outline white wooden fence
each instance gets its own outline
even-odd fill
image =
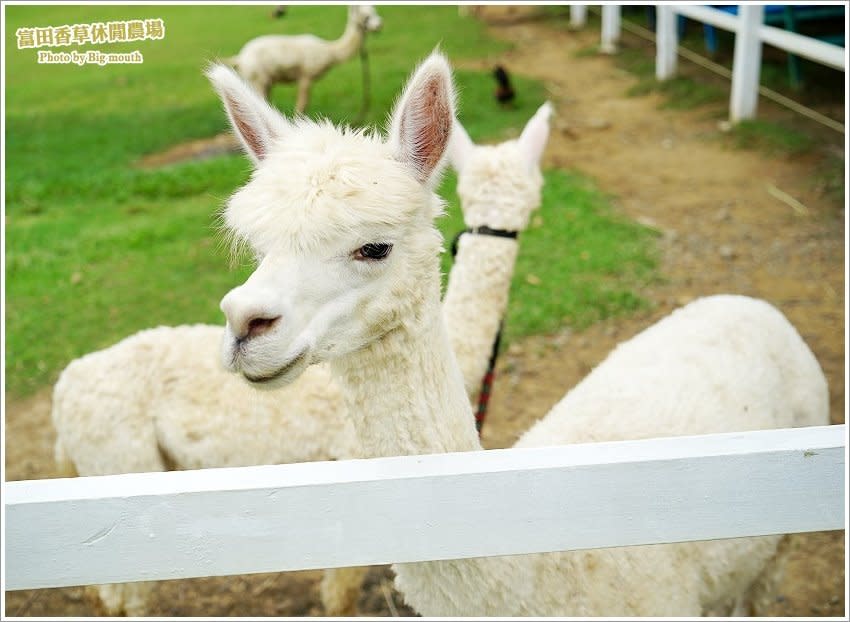
[[[830,426],[538,448],[175,472],[9,482],[4,484],[5,561],[4,588],[11,590],[115,582],[167,579],[498,555],[840,529],[845,525],[845,480],[846,426]]]
[[[740,3],[738,16],[705,6],[660,4],[656,6],[656,77],[661,81],[675,76],[677,63],[678,37],[676,22],[679,15],[735,33],[735,44],[730,101],[730,121],[734,122],[755,118],[758,99],[762,45],[767,44],[842,71],[846,69],[845,48],[772,26],[763,24],[764,5]],[[607,4],[602,6],[602,22],[600,51],[610,53],[616,51],[620,33],[620,6]],[[575,15],[571,14],[571,23],[575,28],[585,24],[586,6],[573,4],[570,11],[576,11]],[[836,4],[825,1],[821,4]]]

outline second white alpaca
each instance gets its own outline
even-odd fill
[[[224,217],[230,230],[256,250],[260,264],[244,284],[229,292],[220,305],[228,319],[222,351],[223,363],[257,385],[270,388],[294,381],[313,363],[329,361],[342,390],[364,457],[480,450],[461,373],[451,347],[439,301],[439,235],[433,225],[441,204],[433,193],[453,116],[454,93],[448,62],[435,53],[415,72],[395,109],[388,140],[312,123],[289,124],[223,66],[209,74],[256,165],[252,179],[231,197]],[[767,303],[743,297],[723,296],[696,301],[620,347],[563,404],[530,431],[519,445],[560,444],[603,437],[628,438],[820,424],[828,421],[825,379],[813,355],[788,321]],[[424,616],[696,616],[742,603],[776,551],[776,536],[572,552],[396,564],[397,585],[409,603]],[[570,406],[598,402],[602,405],[584,416]],[[309,190],[322,180],[322,195]]]
[[[367,33],[379,30],[383,22],[371,5],[351,5],[348,10],[348,18],[345,30],[339,39],[329,41],[310,34],[292,35],[264,35],[253,39],[246,43],[237,55],[227,60],[240,74],[268,99],[272,87],[277,83],[296,83],[298,88],[295,111],[304,112],[308,104],[312,84],[334,66],[354,56],[360,48]]]
[[[457,245],[457,257],[451,273],[443,304],[443,310],[452,346],[462,370],[467,391],[475,403],[487,365],[494,338],[506,311],[510,286],[519,247],[515,236],[527,228],[532,210],[539,205],[543,180],[538,163],[547,140],[552,106],[546,101],[525,127],[519,138],[494,145],[474,145],[461,123],[455,123],[448,154],[452,166],[458,173],[457,189],[468,233],[460,236]],[[470,309],[482,309],[485,313],[470,313]]]

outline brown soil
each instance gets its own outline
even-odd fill
[[[210,138],[200,139],[179,144],[161,152],[150,154],[140,159],[136,164],[139,168],[150,169],[188,160],[199,160],[237,151],[241,148],[235,136],[228,131]]]
[[[497,61],[513,71],[544,80],[558,112],[544,164],[580,170],[613,196],[621,213],[661,230],[663,282],[642,293],[655,304],[653,310],[631,318],[605,321],[581,332],[563,332],[514,344],[500,360],[483,439],[486,448],[507,447],[615,346],[677,306],[697,296],[721,292],[745,294],[766,299],[780,308],[796,325],[819,359],[830,382],[832,422],[845,422],[844,313],[844,207],[822,194],[814,182],[816,158],[793,159],[724,147],[716,125],[703,111],[685,112],[660,109],[657,95],[635,98],[624,95],[635,79],[606,56],[574,54],[598,42],[598,30],[573,33],[534,20],[497,20],[493,32],[517,43],[515,51],[471,65],[490,69]],[[160,582],[151,602],[150,615],[251,616],[321,615],[316,571]],[[790,535],[791,558],[784,580],[761,616],[844,616],[844,531]],[[6,476],[9,480],[54,477],[48,391],[24,401],[6,403]],[[85,616],[99,613],[81,588],[7,592],[7,615]],[[360,600],[360,612],[369,615],[410,614],[392,588],[389,568],[375,567]],[[805,211],[795,210],[768,191],[772,185],[806,205]],[[763,103],[759,114],[773,113]]]

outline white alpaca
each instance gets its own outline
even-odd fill
[[[344,32],[339,39],[329,41],[311,34],[291,35],[264,35],[253,39],[246,43],[237,55],[227,60],[240,74],[268,99],[272,86],[277,83],[297,83],[296,112],[304,112],[309,102],[311,85],[334,66],[347,60],[357,53],[362,44],[367,32],[375,32],[381,28],[382,20],[371,5],[353,5],[348,8],[348,18]]]
[[[311,366],[298,382],[275,393],[257,391],[219,365],[215,356],[222,337],[222,326],[196,325],[155,328],[137,333],[108,348],[76,359],[63,371],[54,389],[52,417],[57,436],[55,451],[60,470],[66,474],[89,475],[282,463],[347,458],[357,455],[353,430],[344,414],[343,399],[326,366]],[[507,229],[517,234],[526,228],[530,213],[539,206],[542,177],[537,166],[548,137],[551,106],[547,103],[532,117],[519,138],[494,146],[474,147],[461,126],[456,129],[453,156],[466,223],[470,229],[488,224],[492,230]],[[471,398],[475,399],[506,304],[516,255],[517,240],[480,232],[463,234],[446,291],[444,309],[465,374]],[[351,614],[355,610],[363,569],[329,570],[322,583],[322,599],[327,615]],[[101,602],[110,614],[143,615],[152,583],[126,583],[98,587]]]
[[[224,66],[208,73],[256,166],[252,179],[230,198],[225,214],[227,227],[256,252],[260,264],[246,282],[226,295],[220,304],[228,320],[221,358],[226,366],[262,388],[291,383],[312,364],[327,361],[340,384],[364,456],[381,456],[480,450],[460,372],[440,310],[438,257],[442,240],[432,224],[442,205],[433,192],[451,126],[454,95],[448,63],[435,53],[414,74],[393,113],[389,139],[302,120],[290,124]],[[826,410],[824,377],[809,350],[783,316],[762,301],[722,296],[693,304],[620,348],[613,358],[630,364],[619,373],[595,372],[629,386],[622,374],[635,374],[643,390],[630,393],[632,401],[608,415],[609,436],[663,435],[824,423]],[[720,604],[738,602],[774,552],[776,538],[749,539],[416,563],[396,564],[397,585],[414,608],[425,616],[488,615],[698,615]],[[596,419],[581,434],[571,428],[563,408],[531,430],[521,444],[559,444],[593,437]],[[660,372],[648,385],[649,372],[633,366],[637,363]],[[595,396],[601,400],[617,390],[606,386]]]
[[[477,398],[481,380],[485,373],[493,341],[506,310],[510,286],[518,250],[516,235],[527,228],[531,213],[539,204],[543,179],[537,164],[547,140],[552,106],[546,101],[528,123],[519,138],[496,145],[475,146],[459,121],[455,123],[448,153],[452,165],[458,173],[457,189],[468,231],[458,239],[456,262],[452,269],[444,299],[443,310],[451,344],[462,370],[467,391],[474,403]],[[484,311],[471,313],[471,309]]]

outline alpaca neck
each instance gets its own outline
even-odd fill
[[[347,408],[355,428],[363,457],[373,457],[481,450],[470,406],[440,312],[437,286],[433,298],[417,310],[419,320],[402,324],[380,339],[364,348],[334,361],[333,369],[343,387]]]
[[[352,57],[359,50],[364,37],[364,33],[360,26],[358,26],[355,19],[350,16],[346,25],[345,30],[340,38],[330,42],[329,46],[333,59],[337,62],[342,62]]]
[[[347,409],[356,433],[361,458],[481,450],[470,405],[442,315],[439,300],[439,285],[435,279],[424,302],[412,304],[408,320],[368,346],[332,361],[332,368],[345,396]],[[534,575],[533,561],[529,557],[512,556],[400,564],[394,565],[398,584],[410,604],[425,615],[459,615],[465,612],[465,603],[471,592],[488,586],[488,576],[526,577]],[[465,247],[458,263],[465,266],[473,257],[474,243]],[[504,248],[493,250],[493,255],[509,255],[511,266],[516,253]],[[435,593],[442,604],[432,611]],[[455,288],[465,279],[457,278]],[[500,596],[491,594],[494,601]]]
[[[494,342],[506,310],[511,282],[518,250],[517,239],[470,233],[461,236],[458,242],[458,250],[449,278],[443,304],[443,311],[451,346],[456,355],[470,399],[475,400],[488,364]]]

